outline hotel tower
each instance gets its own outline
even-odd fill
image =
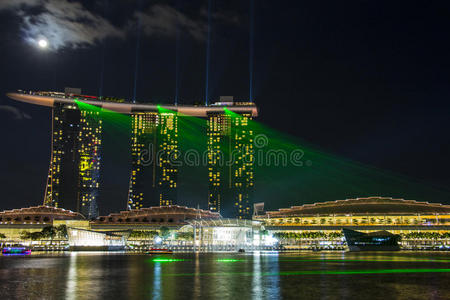
[[[58,103],[53,108],[51,158],[45,194],[44,205],[64,208],[82,213],[87,218],[91,219],[98,217],[98,210],[97,199],[99,186],[101,153],[101,143],[102,121],[98,110],[80,110],[76,104]]]
[[[82,213],[88,220],[98,217],[98,199],[101,159],[102,111],[117,113],[130,116],[131,126],[131,169],[126,207],[131,210],[154,206],[165,206],[177,203],[177,190],[178,168],[174,162],[179,160],[178,137],[178,116],[188,116],[207,119],[207,130],[201,134],[207,134],[208,202],[209,209],[229,217],[250,218],[251,200],[251,193],[253,189],[253,133],[249,124],[250,120],[258,114],[256,106],[248,102],[233,102],[232,97],[221,97],[220,101],[208,106],[139,104],[124,102],[123,99],[105,98],[83,95],[79,89],[66,89],[65,93],[57,92],[25,92],[9,93],[8,97],[20,101],[52,108],[52,125],[51,158],[44,200],[45,205],[63,208]]]

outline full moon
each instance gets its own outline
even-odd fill
[[[46,48],[48,46],[48,42],[44,39],[40,39],[38,42],[39,47],[42,48]]]

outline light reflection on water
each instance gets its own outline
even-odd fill
[[[107,298],[152,299],[247,299],[306,298],[355,298],[362,295],[366,298],[378,298],[388,294],[390,298],[446,298],[450,293],[450,253],[428,252],[357,253],[327,252],[276,253],[260,252],[240,254],[223,253],[219,254],[175,254],[171,256],[159,256],[173,259],[166,260],[140,254],[71,252],[64,254],[35,254],[25,257],[0,257],[0,299],[18,298],[23,299],[103,299]]]
[[[153,288],[152,293],[153,299],[161,299],[161,293],[162,295],[161,286],[161,262],[157,262],[154,266],[154,271]]]
[[[76,267],[77,252],[72,252],[70,256],[69,261],[68,273],[66,283],[66,299],[70,300],[75,299],[76,290],[77,278],[77,265]]]

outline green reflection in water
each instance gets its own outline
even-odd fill
[[[217,259],[218,262],[235,262],[242,261],[244,260],[234,259]]]
[[[172,262],[185,261],[185,259],[181,259],[165,258],[156,258],[152,259],[152,262]]]
[[[264,273],[242,272],[232,272],[210,273],[201,273],[197,274],[193,273],[167,274],[162,275],[164,276],[235,276],[239,275],[244,276],[251,276],[255,275],[264,276],[285,276],[308,275],[341,275],[364,274],[381,274],[404,273],[446,273],[450,272],[450,269],[430,268],[422,269],[386,269],[364,270],[322,270],[288,271],[284,272]]]

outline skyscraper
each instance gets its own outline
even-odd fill
[[[254,185],[254,161],[253,138],[253,131],[249,125],[249,121],[251,120],[251,114],[245,113],[232,119],[232,136],[231,140],[232,144],[233,162],[231,165],[231,187],[233,191],[233,205],[235,217],[242,219],[251,219],[251,207],[254,203],[251,203],[251,195]]]
[[[177,159],[178,151],[178,120],[176,112],[141,112],[132,114],[132,135],[131,148],[132,160],[128,201],[128,209],[139,209],[147,207],[160,205],[162,206],[175,204],[177,197],[177,177],[178,169],[173,162]]]
[[[208,113],[207,133],[208,169],[209,184],[208,205],[211,211],[219,212],[227,216],[245,219],[251,218],[251,195],[254,185],[254,174],[253,131],[250,126],[249,122],[252,116],[251,111],[238,114],[227,112],[225,108],[223,111]],[[215,104],[220,106],[233,105],[240,105],[240,103],[226,102],[222,102]],[[243,105],[250,106],[246,101]]]
[[[159,122],[159,114],[155,112],[136,112],[131,115],[131,169],[129,190],[128,197],[128,209],[136,209],[160,205],[155,191],[156,185],[156,168],[155,159],[157,136],[157,130]]]
[[[229,172],[229,168],[226,163],[230,152],[230,134],[231,124],[230,117],[223,112],[212,112],[208,114],[207,127],[207,152],[209,189],[208,194],[208,209],[214,212],[221,212],[223,201],[225,201],[225,194],[229,185],[229,176],[227,175]]]
[[[207,118],[207,142],[209,191],[208,196],[208,205],[211,210],[230,217],[250,218],[251,192],[253,188],[253,134],[249,121],[258,114],[257,106],[250,102],[235,103],[231,97],[222,97],[220,102],[208,106],[188,105],[165,105],[129,103],[119,99],[109,97],[101,99],[95,96],[81,95],[81,89],[69,89],[64,92],[30,92],[8,93],[8,97],[18,101],[52,107],[52,135],[51,158],[44,200],[44,204],[80,212],[89,218],[95,218],[98,213],[97,199],[99,188],[101,151],[102,118],[109,120],[105,112],[131,116],[132,129],[131,140],[131,170],[127,203],[128,209],[138,209],[151,206],[176,204],[177,200],[179,151],[178,153],[178,116],[183,115],[198,118]]]
[[[44,205],[59,207],[79,212],[88,218],[95,218],[98,214],[97,198],[98,194],[100,172],[102,119],[98,110],[80,110],[75,103],[59,103],[54,105],[52,115],[52,145],[51,158],[45,196]]]
[[[156,155],[157,165],[157,189],[159,197],[159,202],[161,206],[176,204],[177,194],[177,185],[178,169],[175,162],[178,158],[178,115],[174,112],[160,112],[160,123],[158,129],[158,150]]]

